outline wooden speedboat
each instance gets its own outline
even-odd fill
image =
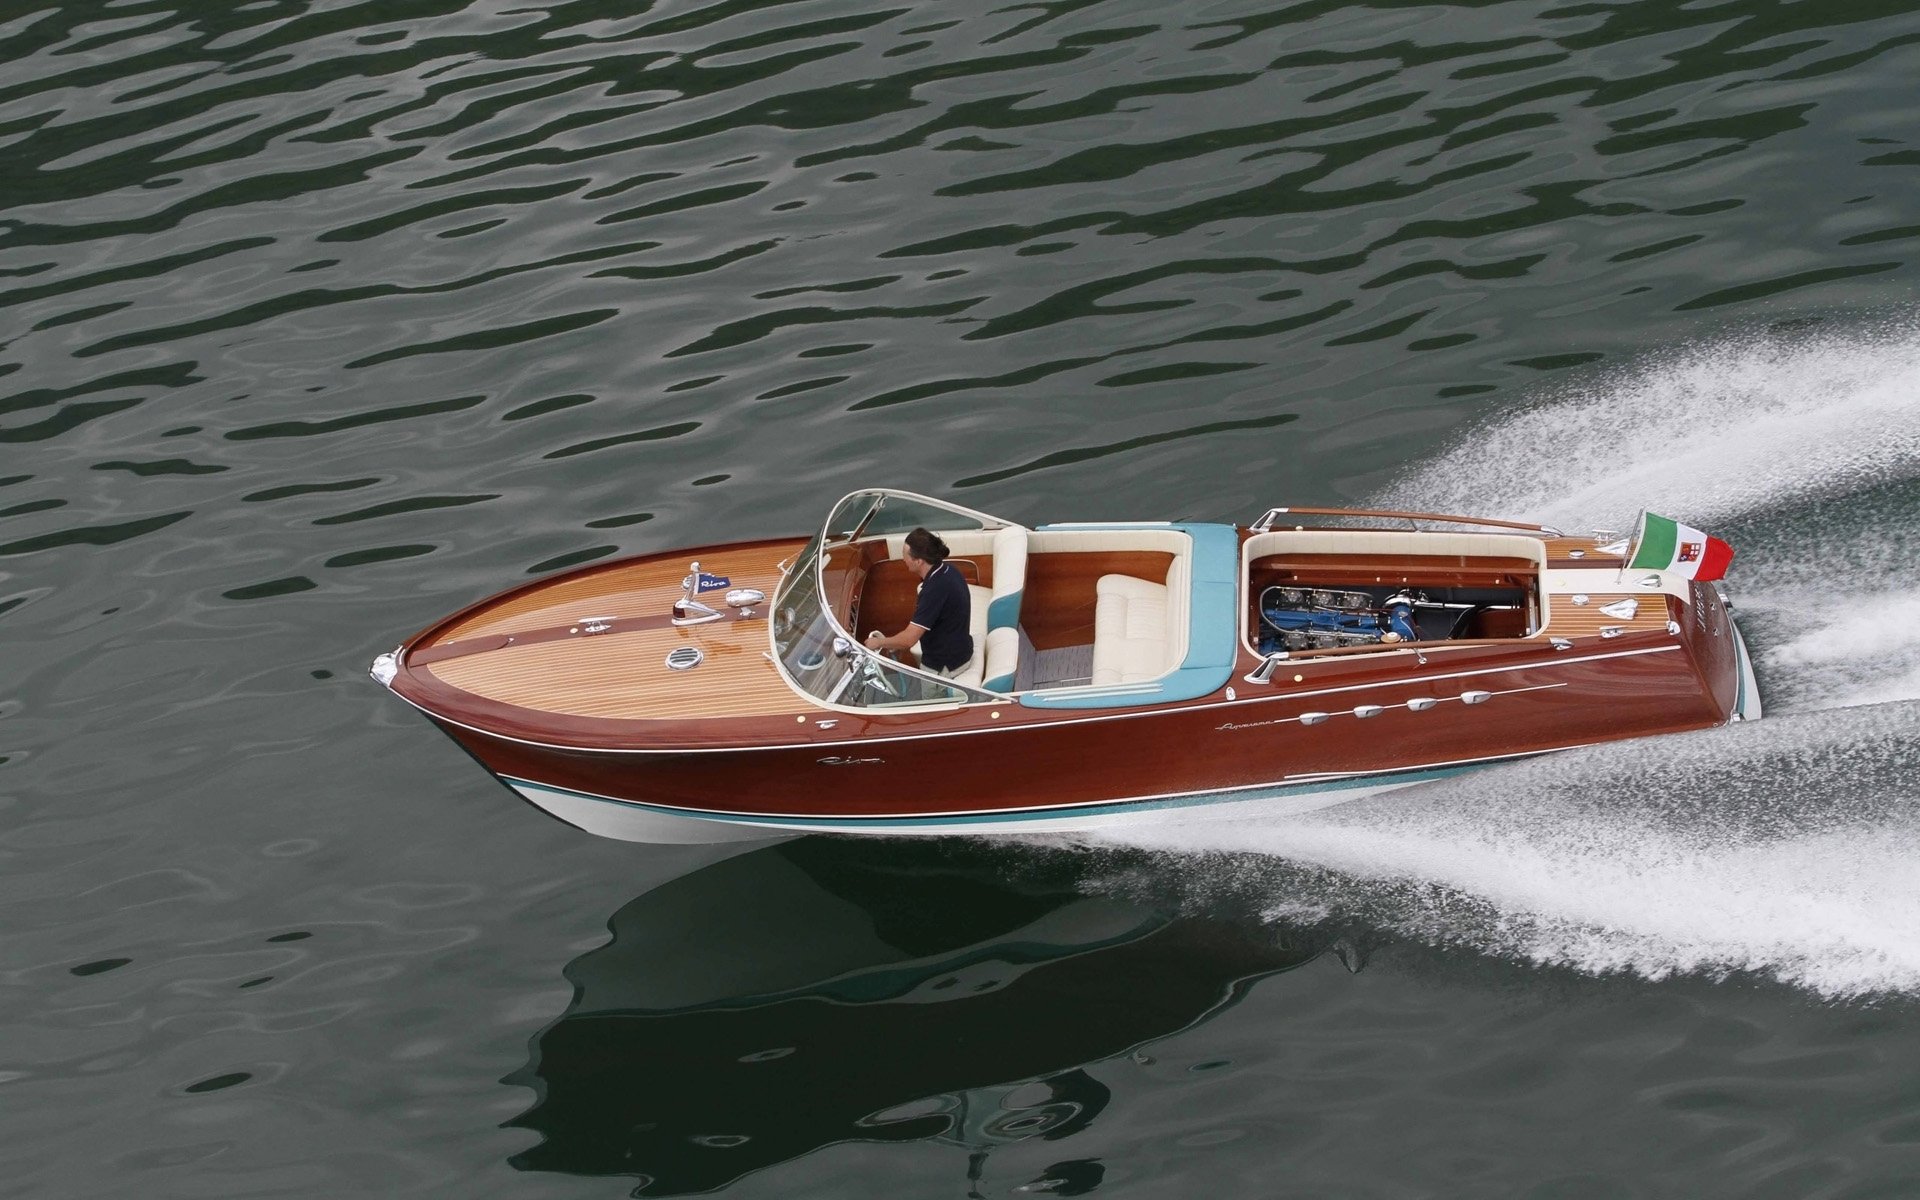
[[[1275,508],[1248,527],[1195,523],[1020,524],[911,493],[877,489],[844,497],[815,536],[709,546],[594,565],[515,588],[451,615],[376,660],[372,673],[522,796],[563,820],[600,835],[654,843],[750,840],[807,832],[956,833],[1075,831],[1159,819],[1171,809],[1298,811],[1533,754],[1757,718],[1761,707],[1748,655],[1713,577],[1730,554],[1723,542],[1649,515],[1632,538],[1437,514]],[[905,534],[918,525],[938,531],[970,585],[975,658],[952,680],[868,650],[866,633],[906,625],[917,587],[901,555]]]

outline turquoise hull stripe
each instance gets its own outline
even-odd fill
[[[903,827],[926,828],[948,826],[960,828],[984,824],[1042,820],[1174,809],[1226,802],[1281,799],[1388,784],[1407,785],[1452,777],[1508,760],[1500,759],[1489,762],[1348,777],[1294,786],[1275,785],[1271,791],[1257,787],[1239,791],[1193,793],[1148,801],[1132,801],[1076,807],[1071,806],[1014,812],[947,815],[932,817],[827,817],[749,816],[705,810],[676,808],[610,798],[504,775],[499,777],[507,783],[657,814],[732,824],[775,827],[825,827],[848,829]]]
[[[1013,674],[1003,674],[983,681],[982,687],[988,691],[1005,693],[1013,691],[1015,682]]]
[[[994,598],[990,603],[987,616],[987,626],[990,631],[1001,628],[1017,628],[1023,592],[1017,591],[1005,595]]]
[[[1021,704],[1035,708],[1068,709],[1150,705],[1195,699],[1216,692],[1230,681],[1237,652],[1238,617],[1236,612],[1239,541],[1237,530],[1228,524],[1172,523],[1138,528],[1184,532],[1191,538],[1188,651],[1180,667],[1138,690],[1117,693],[1078,695],[1063,691],[1060,695],[1022,695]]]

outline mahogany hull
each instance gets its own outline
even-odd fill
[[[493,773],[541,803],[538,788],[568,794],[592,804],[626,803],[662,814],[755,826],[770,834],[799,829],[945,832],[983,824],[1041,822],[1096,826],[1128,811],[1258,790],[1313,806],[1351,793],[1422,780],[1498,761],[1594,743],[1716,726],[1727,719],[1681,646],[1664,642],[1498,663],[1496,653],[1431,655],[1428,664],[1393,679],[1367,681],[1324,674],[1317,687],[1266,694],[1246,683],[1233,701],[1220,698],[1168,710],[1108,712],[980,730],[918,731],[867,727],[852,739],[708,750],[618,750],[536,745],[442,722],[442,727]],[[744,832],[722,827],[709,831],[718,839]],[[1308,713],[1328,714],[1312,725],[1298,719]]]

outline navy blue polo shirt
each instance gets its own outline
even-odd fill
[[[926,630],[919,643],[923,666],[932,670],[947,670],[966,664],[973,655],[973,640],[969,632],[971,597],[961,573],[949,564],[943,562],[931,572],[921,585],[912,622]]]

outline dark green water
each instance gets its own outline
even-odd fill
[[[727,1196],[1896,1197],[1920,1195],[1920,839],[1912,733],[1920,726],[1920,15],[1901,3],[1016,4],[371,2],[23,3],[0,9],[0,1192],[19,1196]],[[1557,758],[1275,825],[1157,831],[1098,848],[803,841],[734,857],[594,841],[518,802],[363,675],[367,660],[440,614],[530,575],[617,554],[806,529],[841,492],[877,483],[936,493],[1018,519],[1251,518],[1270,504],[1372,501],[1615,526],[1644,504],[1724,535],[1773,715],[1750,727]]]

